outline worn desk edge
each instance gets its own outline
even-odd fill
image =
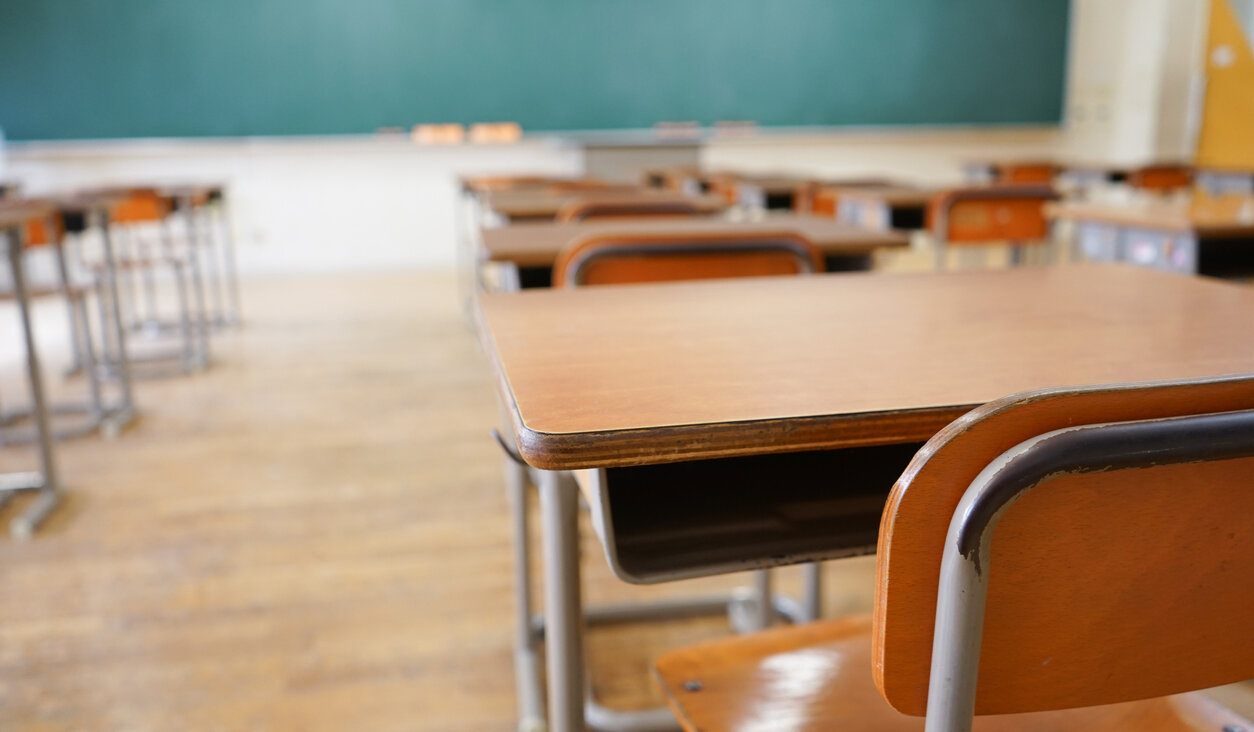
[[[530,429],[523,420],[495,345],[495,333],[488,327],[481,307],[475,306],[476,325],[492,366],[497,388],[510,420],[513,436],[521,457],[534,468],[553,470],[622,467],[721,458],[895,444],[924,441],[979,404],[954,405],[899,411],[885,411],[835,415],[817,415],[712,423],[700,423],[632,429],[561,433],[550,433]],[[657,450],[657,442],[668,442],[669,450]]]

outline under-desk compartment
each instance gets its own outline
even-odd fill
[[[660,465],[608,469],[589,475],[588,498],[611,566],[620,577],[630,582],[647,583],[744,570],[784,562],[800,562],[874,553],[881,514],[890,489],[921,444],[874,447],[709,460]]]

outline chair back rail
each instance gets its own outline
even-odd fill
[[[624,235],[593,235],[576,240],[562,250],[556,261],[553,274],[554,285],[560,287],[761,276],[805,274],[824,270],[822,254],[810,240],[794,232],[782,230],[778,232],[751,232],[735,235],[674,234]]]
[[[987,602],[983,618],[974,713],[1001,714],[1098,705],[1166,695],[1254,677],[1254,644],[1248,643],[1249,589],[1254,581],[1254,458],[1240,457],[1171,464],[1150,454],[1149,466],[1112,462],[1108,470],[1063,470],[1005,507],[993,533],[987,559]],[[976,477],[1008,450],[1047,433],[1085,425],[1134,423],[1254,409],[1254,375],[1187,381],[1048,390],[1006,398],[980,407],[941,431],[921,450],[892,489],[880,526],[872,669],[879,690],[896,709],[921,716],[926,711],[942,559],[951,517]],[[1145,440],[1142,456],[1157,447]]]

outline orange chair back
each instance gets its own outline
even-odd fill
[[[112,222],[125,224],[149,222],[162,220],[170,213],[172,206],[170,198],[150,189],[133,190],[121,201],[115,204],[110,214]]]
[[[929,206],[928,215],[929,228],[936,237],[948,244],[981,244],[997,242],[1028,243],[1046,238],[1050,232],[1049,223],[1044,213],[1044,204],[1059,197],[1050,186],[1016,185],[967,188],[945,191],[933,198]]]
[[[1127,176],[1127,183],[1132,187],[1143,190],[1164,192],[1191,187],[1193,182],[1194,172],[1190,166],[1182,165],[1164,165],[1146,166],[1129,172]]]
[[[839,192],[832,189],[822,188],[814,193],[812,203],[812,213],[817,216],[830,218],[834,218],[838,215],[839,207]]]
[[[555,263],[553,275],[554,286],[561,287],[802,274],[823,270],[822,254],[811,241],[793,232],[756,232],[734,235],[655,234],[643,235],[596,235],[578,239],[563,249]]]
[[[976,701],[976,714],[1001,714],[1101,705],[1199,689],[1254,677],[1254,643],[1249,643],[1250,587],[1254,586],[1254,458],[1051,476],[1007,507],[993,532]],[[980,407],[941,431],[922,448],[891,491],[882,519],[879,540],[872,670],[881,693],[897,710],[917,716],[925,713],[941,560],[951,516],[970,483],[997,457],[1025,441],[1053,430],[1092,424],[1165,418],[1254,409],[1254,376],[1193,381],[1049,390],[1007,398]]]
[[[1013,163],[998,166],[997,182],[1004,184],[1035,184],[1048,185],[1052,184],[1059,171],[1058,166],[1048,163]]]
[[[65,233],[64,223],[61,216],[55,214],[48,217],[38,217],[30,220],[26,226],[24,245],[27,247],[43,246],[61,241]]]
[[[571,179],[567,180],[554,180],[545,186],[545,191],[554,195],[588,192],[633,191],[640,190],[640,186],[621,183],[613,183],[597,179]]]
[[[598,219],[654,217],[683,217],[701,215],[702,211],[691,201],[680,198],[672,198],[658,197],[654,199],[639,197],[618,198],[606,197],[581,197],[563,205],[556,215],[555,220],[560,223],[569,223],[578,221]]]

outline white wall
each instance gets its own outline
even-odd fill
[[[1059,128],[1021,128],[891,129],[818,132],[711,141],[702,152],[702,163],[706,168],[764,172],[792,172],[832,178],[888,176],[922,183],[942,185],[962,182],[964,165],[974,161],[1039,158],[1058,155],[1066,140]]]
[[[1067,80],[1066,132],[1068,153],[1077,158],[1133,164],[1146,161],[1191,159],[1195,145],[1196,105],[1206,27],[1207,0],[1072,0],[1072,19]]]
[[[245,274],[343,269],[444,268],[453,267],[458,175],[490,173],[547,173],[572,176],[583,170],[582,150],[549,139],[497,146],[420,147],[403,138],[348,137],[344,138],[114,141],[62,143],[9,143],[7,177],[21,181],[26,194],[111,184],[222,180],[229,184],[240,271]]]

